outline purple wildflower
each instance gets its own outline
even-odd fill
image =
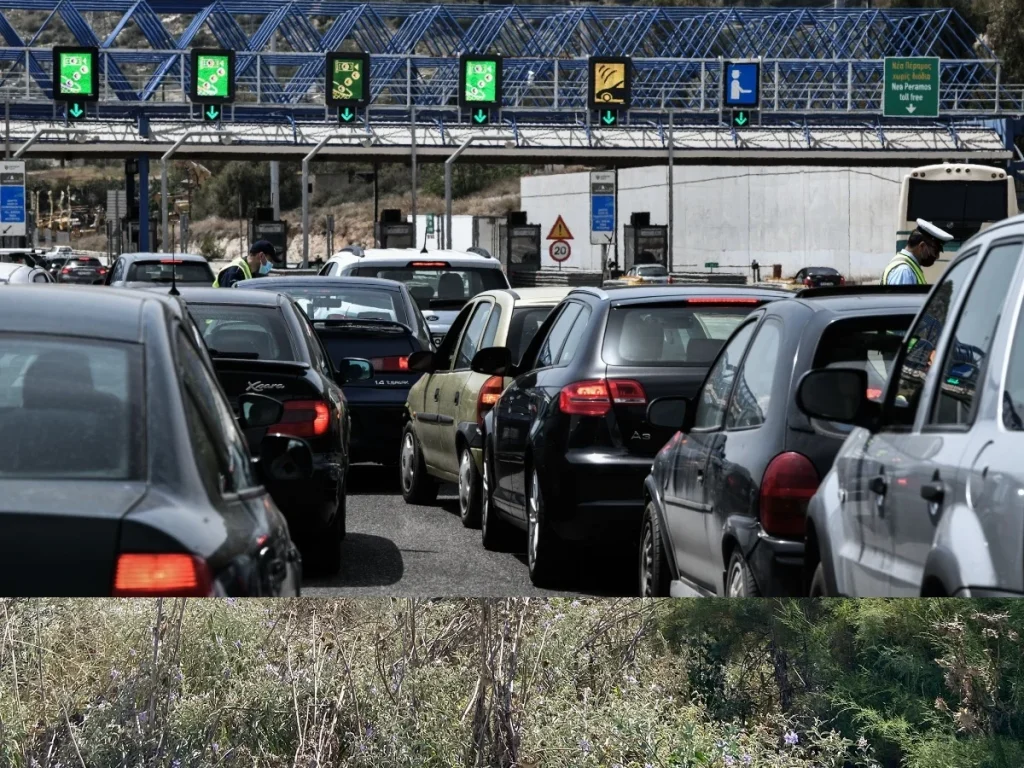
[[[724,761],[726,766],[733,766],[736,762],[735,758],[731,755],[726,755]]]
[[[137,714],[138,721],[142,724],[146,723],[148,719],[148,713],[144,711]]]
[[[796,745],[799,741],[799,736],[793,731],[789,731],[784,735],[784,740],[786,744],[791,746]]]
[[[234,645],[237,650],[241,650],[242,646],[242,642],[241,641],[236,639],[234,642]]]
[[[742,760],[745,765],[749,765],[752,763],[752,759],[751,755],[747,754],[743,754],[742,756]]]
[[[364,736],[365,740],[373,740],[375,736],[375,732],[372,725],[367,725],[365,729]]]
[[[174,759],[171,763],[171,768],[180,768],[182,762],[178,759]]]
[[[214,753],[218,753],[220,748],[218,743],[213,743],[211,746],[212,750]]]
[[[591,742],[584,738],[579,741],[579,747],[581,751],[585,754],[589,754],[593,750],[593,746]]]

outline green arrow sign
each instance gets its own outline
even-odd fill
[[[221,112],[219,108],[213,105],[211,105],[205,110],[204,115],[205,119],[210,122],[214,122],[218,120],[221,116]]]
[[[472,118],[475,123],[479,124],[483,124],[488,121],[488,114],[483,108],[479,108],[473,112]]]
[[[69,103],[68,113],[71,118],[76,120],[81,119],[85,115],[85,111],[82,105],[76,102]]]
[[[748,121],[748,119],[745,112],[741,111],[735,116],[734,121],[736,125],[741,126],[745,125]]]
[[[356,117],[355,111],[350,108],[346,107],[339,110],[339,121],[345,123],[350,123],[354,121]]]
[[[618,120],[617,113],[612,110],[603,110],[600,117],[602,124],[609,127],[616,125]]]

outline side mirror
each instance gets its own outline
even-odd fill
[[[368,380],[374,376],[374,369],[369,360],[358,358],[344,358],[339,363],[336,377],[339,383],[349,383]]]
[[[284,413],[284,405],[276,399],[264,395],[254,394],[242,394],[239,399],[239,423],[242,428],[263,428],[279,423]]]
[[[471,362],[471,369],[477,373],[503,377],[511,375],[513,364],[511,352],[507,347],[487,347],[476,353]]]
[[[432,373],[437,369],[437,358],[434,352],[427,350],[421,350],[410,354],[408,361],[408,370],[413,372]]]
[[[291,436],[279,434],[270,434],[263,438],[260,448],[260,454],[257,466],[264,482],[273,481],[306,480],[313,476],[313,453],[305,441]]]
[[[680,397],[664,397],[653,400],[647,410],[647,422],[653,426],[680,430],[684,425],[689,405],[689,399]]]
[[[838,368],[812,370],[803,375],[797,387],[796,404],[804,414],[812,418],[852,425],[870,427],[881,407],[867,398],[868,377],[865,370]]]

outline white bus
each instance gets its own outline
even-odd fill
[[[905,176],[902,183],[897,227],[896,250],[903,249],[918,217],[927,220],[953,235],[955,239],[945,245],[943,255],[935,265],[924,271],[929,283],[935,283],[963,243],[973,235],[994,223],[1018,213],[1016,192],[1013,178],[1000,168],[976,164],[944,163],[916,168]]]

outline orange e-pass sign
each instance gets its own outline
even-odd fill
[[[557,218],[546,239],[551,240],[570,240],[574,238],[560,214]]]

